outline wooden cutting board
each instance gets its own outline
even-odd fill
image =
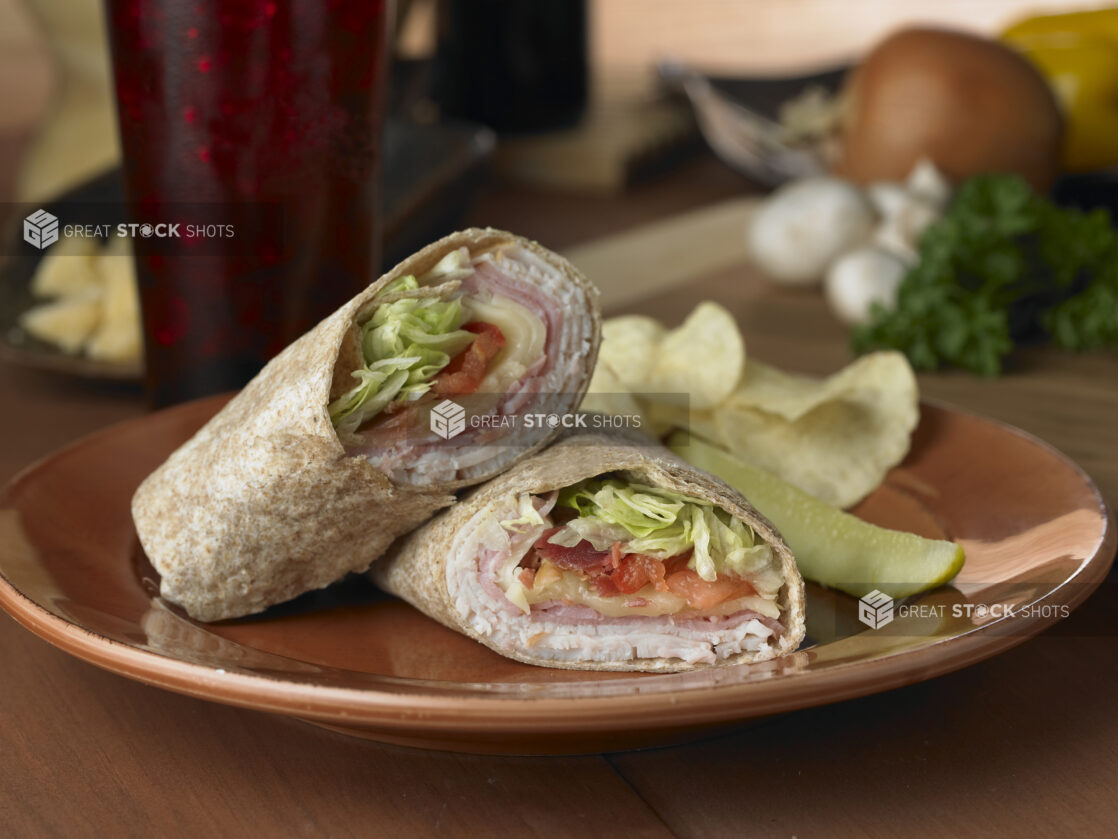
[[[747,273],[753,273],[747,265],[744,234],[747,222],[760,200],[756,195],[728,200],[569,249],[564,254],[597,284],[602,294],[602,307],[608,312],[619,311],[627,305],[669,288],[702,278],[739,265]]]

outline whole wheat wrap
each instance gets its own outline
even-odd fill
[[[596,360],[600,323],[596,290],[569,262],[537,244],[502,231],[475,228],[446,236],[402,262],[280,353],[234,399],[141,484],[133,497],[132,514],[142,546],[161,577],[161,595],[205,621],[248,615],[366,568],[396,539],[454,501],[453,490],[486,480],[548,442],[555,432],[538,433],[528,440],[504,439],[502,445],[471,445],[473,430],[450,445],[439,439],[407,440],[390,448],[338,437],[328,410],[329,403],[354,385],[351,373],[363,365],[357,322],[379,303],[378,293],[399,276],[426,274],[447,254],[463,247],[480,260],[477,274],[501,295],[517,296],[548,322],[545,359],[514,388],[519,408],[530,407],[540,394],[549,394],[548,410],[574,410],[584,393]],[[497,410],[512,410],[503,401]]]
[[[666,672],[765,660],[794,651],[804,637],[804,587],[792,555],[779,533],[737,492],[718,479],[691,466],[661,447],[593,432],[563,439],[473,491],[469,496],[399,542],[369,573],[377,584],[447,626],[469,636],[505,656],[534,665],[574,669]],[[705,500],[749,525],[759,539],[771,547],[775,565],[783,579],[776,601],[780,608],[779,629],[763,640],[754,635],[747,615],[731,615],[716,621],[646,616],[607,618],[589,613],[586,607],[537,610],[534,605],[528,615],[510,604],[493,582],[501,560],[489,561],[477,549],[478,533],[510,509],[509,500],[525,493],[540,496],[605,473],[618,473],[625,479]]]

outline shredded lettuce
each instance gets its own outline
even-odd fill
[[[447,254],[431,269],[422,276],[421,285],[430,285],[464,279],[474,272],[468,249],[462,247]]]
[[[550,538],[548,542],[565,547],[573,547],[583,541],[588,541],[596,551],[608,550],[615,542],[627,542],[632,538],[632,534],[622,526],[607,522],[595,516],[590,515],[583,518],[572,519],[564,525],[562,529]]]
[[[499,524],[506,530],[511,530],[523,527],[542,526],[547,524],[535,506],[532,496],[527,493],[522,493],[518,498],[518,517],[514,519],[502,520]]]
[[[370,318],[360,325],[360,340],[365,366],[352,372],[357,384],[329,405],[331,420],[339,432],[352,433],[394,402],[414,401],[431,389],[433,377],[474,340],[475,334],[460,328],[464,319],[460,299],[408,296],[376,307]],[[448,273],[454,273],[461,257],[459,251],[454,251],[423,278],[446,280]],[[409,275],[396,280],[385,288],[384,293],[415,291],[422,284],[415,276]]]
[[[623,552],[640,553],[665,559],[693,549],[689,565],[705,581],[714,581],[720,572],[749,577],[772,563],[771,547],[757,540],[752,528],[706,501],[667,490],[613,479],[591,479],[562,490],[557,504],[575,509],[579,515],[548,541],[570,547],[585,538],[598,550],[603,550],[617,541],[624,541]]]

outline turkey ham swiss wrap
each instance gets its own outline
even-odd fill
[[[405,260],[284,350],[198,432],[143,482],[133,497],[132,512],[142,546],[161,578],[161,594],[197,619],[209,621],[250,614],[369,567],[393,541],[454,501],[453,491],[486,480],[547,443],[556,429],[521,430],[497,423],[465,423],[465,411],[495,419],[533,411],[573,411],[579,404],[596,361],[600,324],[596,289],[569,262],[535,243],[502,231],[471,229],[445,237]]]
[[[531,664],[565,668],[664,672],[769,659],[796,650],[804,635],[804,587],[791,553],[778,532],[738,492],[659,447],[597,434],[568,437],[490,481],[396,545],[369,573],[376,582],[433,618],[508,657]]]

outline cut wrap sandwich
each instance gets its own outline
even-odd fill
[[[447,236],[404,261],[287,348],[137,489],[131,509],[142,545],[161,578],[161,594],[199,620],[215,620],[253,613],[368,567],[396,539],[454,501],[452,491],[488,479],[549,441],[555,429],[477,421],[536,411],[570,411],[578,405],[596,361],[600,319],[595,288],[564,259],[533,242],[499,231],[474,229]]]
[[[795,650],[804,636],[803,583],[787,545],[773,527],[736,490],[658,447],[596,434],[567,438],[492,480],[400,542],[369,573],[378,584],[448,626],[513,659],[544,666],[604,670],[679,671],[701,666],[765,660]]]

